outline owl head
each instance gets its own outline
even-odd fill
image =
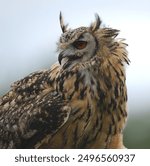
[[[70,65],[79,63],[83,63],[89,60],[95,56],[106,57],[110,55],[116,48],[117,50],[118,42],[116,42],[115,37],[118,35],[119,31],[115,29],[103,27],[101,27],[101,20],[98,14],[95,14],[95,22],[91,23],[89,27],[81,27],[74,29],[68,29],[68,25],[65,25],[63,19],[61,12],[60,15],[60,25],[62,30],[62,34],[59,40],[58,45],[58,49],[59,53],[58,60],[61,65],[65,65],[69,66]]]

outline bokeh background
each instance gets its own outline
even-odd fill
[[[65,19],[69,24],[70,26],[74,28],[82,25],[87,26],[94,20],[94,14],[98,13],[103,21],[103,25],[115,28],[121,30],[119,37],[122,38],[126,38],[126,41],[129,45],[128,49],[131,62],[130,66],[127,66],[127,76],[128,98],[129,98],[128,105],[129,118],[124,134],[124,143],[129,148],[150,148],[150,50],[150,0],[128,0],[124,1],[118,0],[60,0],[0,0],[0,96],[4,95],[10,88],[10,85],[15,81],[25,76],[34,71],[50,67],[57,59],[56,43],[61,33],[59,22],[59,12],[62,11]]]

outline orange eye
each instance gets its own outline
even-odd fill
[[[85,41],[75,41],[73,44],[73,46],[77,49],[83,49],[87,46],[87,42]]]

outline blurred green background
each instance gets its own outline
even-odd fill
[[[126,127],[124,133],[124,143],[127,148],[138,149],[150,149],[150,115],[149,113],[141,114],[143,113],[136,115],[134,115],[128,118],[127,126]]]
[[[129,57],[131,61],[131,65],[127,67],[127,76],[128,98],[129,98],[128,105],[128,121],[124,133],[124,142],[127,148],[150,148],[150,73],[149,75],[150,67],[150,53],[149,49],[150,27],[150,1],[146,0],[132,1],[128,0],[124,1],[116,0],[94,0],[90,1],[84,0],[78,0],[74,1],[66,0],[20,0],[0,0],[0,97],[10,89],[10,85],[15,81],[24,77],[30,73],[48,67],[57,60],[56,43],[61,33],[59,22],[59,12],[62,11],[66,22],[70,27],[87,26],[94,20],[94,14],[98,13],[103,21],[103,25],[121,30],[119,37],[127,38],[126,42],[129,44],[128,50],[129,52]]]

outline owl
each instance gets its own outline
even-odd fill
[[[53,149],[57,148],[61,149],[72,148],[124,148],[123,141],[123,130],[125,126],[127,118],[127,100],[126,77],[125,68],[127,63],[129,64],[128,54],[126,48],[127,45],[123,39],[118,39],[119,30],[118,30],[101,26],[101,20],[97,13],[95,16],[95,20],[89,27],[81,27],[74,29],[69,29],[63,20],[62,14],[60,12],[60,24],[62,31],[60,38],[57,44],[58,56],[58,61],[48,69],[35,72],[16,82],[11,86],[11,90],[6,94],[0,98],[0,148],[49,148]]]

